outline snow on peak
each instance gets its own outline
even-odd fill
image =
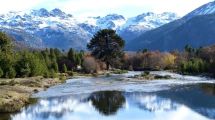
[[[71,39],[79,46],[83,45],[77,41],[80,40],[84,40],[88,41],[98,30],[103,29],[112,29],[116,30],[118,34],[127,39],[128,38],[123,36],[127,35],[130,36],[137,37],[137,33],[140,33],[160,26],[164,24],[172,21],[178,18],[174,13],[167,13],[158,14],[150,12],[139,15],[135,17],[129,18],[125,18],[124,16],[117,14],[109,14],[105,16],[99,17],[101,16],[95,17],[81,17],[83,18],[74,17],[70,14],[68,14],[57,8],[50,11],[44,8],[40,8],[42,9],[36,10],[16,12],[11,12],[7,14],[0,15],[0,28],[6,28],[11,30],[16,29],[24,31],[32,35],[35,35],[41,39],[45,40],[46,42],[50,42],[49,44],[55,46],[51,43],[51,39],[59,39],[55,36],[62,36],[69,41],[72,37],[76,39]],[[65,45],[62,45],[62,49],[63,47]]]
[[[56,17],[57,16],[61,16],[62,17],[66,15],[64,11],[63,13],[60,9],[56,8],[54,9],[49,13],[53,16]]]
[[[124,16],[116,14],[108,14],[107,16],[103,17],[103,19],[110,20],[125,20]]]
[[[215,12],[215,1],[211,2],[210,2],[201,6],[188,14],[183,18],[188,19],[189,19],[195,16],[201,15],[214,14]]]
[[[32,10],[31,14],[35,16],[44,17],[49,17],[50,15],[49,11],[44,8],[42,8],[38,10]]]
[[[122,26],[122,29],[128,28],[133,29],[151,29],[156,28],[169,22],[175,20],[179,18],[175,13],[166,12],[159,14],[158,14],[151,12],[146,12],[148,13],[144,13],[139,15],[135,17],[129,18],[126,23]]]
[[[141,14],[135,17],[129,18],[125,18],[124,16],[117,14],[109,14],[103,17],[98,16],[98,17],[75,18],[70,14],[67,14],[61,10],[57,8],[54,9],[50,11],[44,8],[42,8],[38,10],[32,10],[29,12],[11,12],[5,15],[0,15],[0,22],[4,23],[4,25],[22,27],[24,28],[22,29],[26,29],[34,27],[34,29],[43,28],[49,26],[55,26],[60,24],[61,26],[68,27],[81,25],[81,27],[84,26],[84,28],[95,27],[96,27],[97,30],[102,29],[113,29],[118,31],[130,27],[140,29],[140,30],[144,29],[150,29],[158,27],[164,24],[174,20],[178,18],[176,14],[167,12],[160,14],[156,14],[152,12],[149,12]]]
[[[122,26],[124,23],[125,25],[126,20],[122,15],[114,14],[110,14],[106,16],[98,19],[96,23],[97,23],[97,25],[101,27],[101,29],[109,28],[110,29],[115,29],[115,30]]]

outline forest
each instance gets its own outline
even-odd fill
[[[75,72],[93,74],[103,71],[109,68],[109,65],[111,70],[117,69],[122,70],[132,70],[136,71],[151,70],[169,70],[183,74],[197,74],[215,76],[215,46],[203,47],[197,48],[193,48],[188,45],[185,46],[184,51],[177,51],[177,50],[169,52],[151,51],[146,49],[140,50],[136,52],[128,52],[122,51],[118,52],[120,49],[112,50],[113,51],[108,50],[109,55],[97,57],[95,51],[78,51],[71,48],[67,51],[63,51],[55,48],[49,48],[42,50],[31,50],[27,49],[19,50],[15,50],[10,37],[4,33],[0,31],[0,77],[5,78],[17,78],[38,76],[42,76],[46,78],[52,78],[59,77],[62,73],[72,76]],[[112,34],[115,36],[109,39],[116,39],[121,40],[120,36],[116,35],[115,31],[111,30],[104,30],[97,33],[97,37],[93,37],[94,42],[89,43],[88,48],[90,48],[90,44],[93,46],[91,43],[95,43],[98,36],[100,37],[106,33]],[[124,42],[123,40],[120,42],[122,50],[124,46]],[[117,48],[115,47],[110,47],[111,48]]]

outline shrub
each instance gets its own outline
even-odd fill
[[[174,68],[175,64],[176,56],[173,55],[169,53],[164,53],[162,59],[163,67],[166,69],[170,69]]]
[[[43,76],[45,78],[49,78],[50,76],[49,72],[47,71],[46,71]]]
[[[12,67],[10,67],[6,73],[6,75],[5,73],[6,78],[15,78],[16,74],[16,72],[14,68]]]
[[[63,83],[65,81],[67,77],[66,76],[65,74],[60,74],[59,78]]]
[[[66,73],[67,71],[67,67],[64,63],[63,65],[63,73]]]
[[[83,67],[85,72],[88,73],[93,73],[97,72],[97,64],[96,60],[92,57],[85,57],[83,63]]]
[[[189,73],[200,73],[205,72],[207,68],[207,64],[201,59],[197,58],[193,59],[192,59],[188,61],[184,61],[181,63],[180,70],[181,72],[186,74]]]
[[[70,76],[74,76],[74,72],[72,71],[67,71],[67,74]]]
[[[54,69],[51,69],[50,73],[50,77],[53,78],[57,78],[58,76]]]

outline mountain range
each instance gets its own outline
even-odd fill
[[[174,21],[166,24],[162,26],[146,32],[142,34],[138,37],[128,43],[127,49],[133,51],[143,49],[158,50],[162,51],[181,50],[187,45],[191,45],[193,47],[198,48],[196,47],[207,46],[213,44],[215,44],[215,35],[214,37],[215,31],[215,2],[210,2],[200,7],[186,15],[180,19]]]
[[[131,18],[127,18],[121,15],[115,14],[111,14],[101,17],[102,16],[94,17],[75,17],[71,14],[66,13],[57,8],[50,11],[42,8],[38,10],[32,10],[25,12],[22,11],[18,12],[8,12],[10,13],[0,15],[0,31],[3,31],[10,35],[15,41],[17,44],[32,48],[57,48],[67,50],[70,48],[81,49],[86,50],[86,45],[96,32],[102,29],[113,29],[127,42],[131,41],[136,38],[143,33],[161,26],[175,20],[180,19],[175,13],[165,12],[160,14],[156,14],[151,12],[141,14]]]
[[[43,8],[36,10],[32,10],[25,12],[22,11],[18,12],[9,12],[9,13],[0,15],[0,31],[4,31],[12,37],[15,42],[17,46],[22,46],[39,49],[46,48],[57,48],[67,50],[70,48],[81,49],[86,50],[86,45],[96,32],[102,29],[114,29],[126,42],[126,50],[131,51],[135,51],[143,49],[166,51],[177,50],[183,50],[184,46],[188,45],[188,44],[194,47],[198,47],[210,45],[215,43],[215,27],[215,0],[202,6],[189,13],[182,18],[178,17],[175,13],[167,12],[162,13],[158,14],[151,12],[144,13],[130,18],[127,18],[122,15],[116,14],[109,14],[105,16],[100,16],[94,17],[90,16],[82,17],[75,17],[71,14],[66,13],[57,8],[49,11]]]

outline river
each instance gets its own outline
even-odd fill
[[[92,77],[78,77],[67,81],[66,83],[52,87],[46,90],[33,95],[32,97],[38,99],[37,102],[24,108],[18,113],[10,115],[10,120],[208,120],[215,119],[215,80],[210,78],[193,76],[187,76],[166,72],[156,72],[152,72],[152,74],[166,75],[170,75],[175,79],[165,80],[137,80],[129,77],[141,72],[130,72],[126,74],[118,75],[112,75],[109,77],[102,76],[94,78]]]

